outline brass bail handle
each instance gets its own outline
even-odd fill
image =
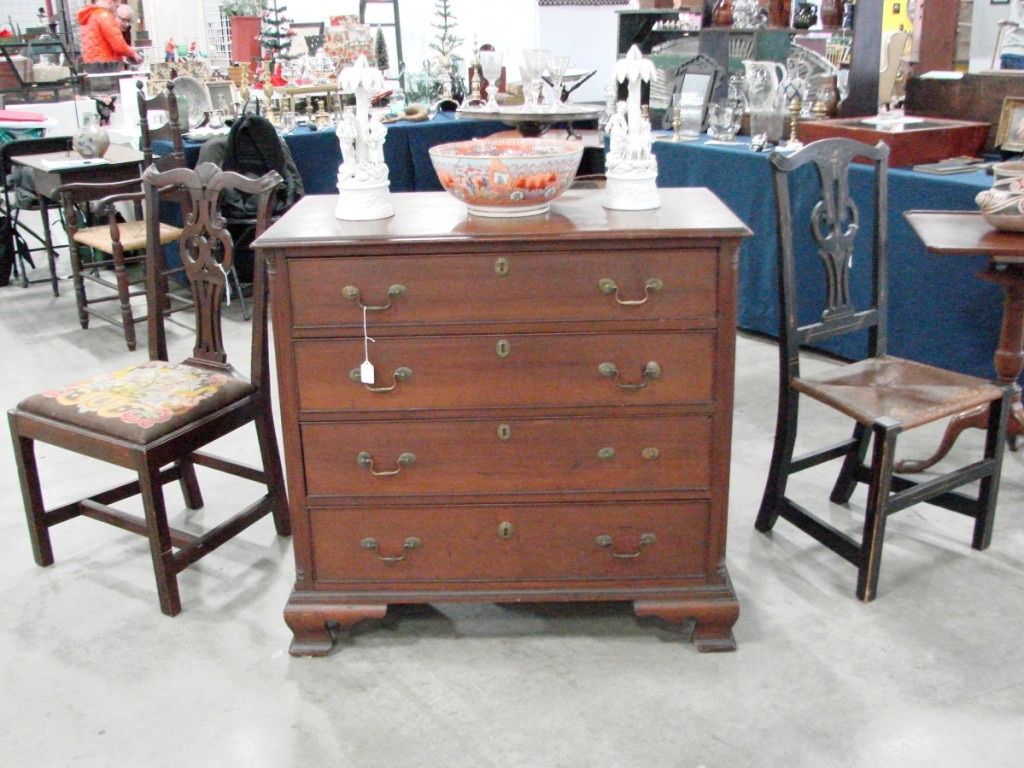
[[[368,469],[374,476],[381,477],[393,476],[399,474],[403,468],[408,467],[415,463],[416,457],[413,453],[405,452],[401,453],[397,460],[398,466],[395,470],[379,471],[374,470],[374,461],[368,451],[361,451],[357,457],[357,463],[360,467]]]
[[[660,292],[663,288],[663,282],[660,278],[652,277],[645,282],[644,291],[644,297],[640,299],[623,300],[618,295],[619,289],[615,281],[609,278],[601,278],[598,282],[598,288],[604,295],[613,295],[617,303],[623,306],[635,306],[645,304],[652,294]]]
[[[596,545],[603,548],[609,548],[612,556],[619,559],[631,559],[638,558],[642,553],[643,547],[656,543],[656,537],[654,533],[642,533],[639,538],[638,547],[636,552],[628,553],[615,552],[613,537],[606,534],[598,536],[595,541]]]
[[[403,554],[399,556],[384,556],[379,553],[379,545],[376,539],[368,536],[361,541],[361,547],[366,550],[373,552],[379,560],[386,562],[398,562],[404,560],[408,556],[409,550],[421,548],[422,544],[421,540],[416,537],[407,537],[403,543]]]
[[[636,390],[646,387],[649,382],[658,379],[661,374],[661,369],[659,364],[655,361],[649,361],[644,367],[642,374],[643,376],[643,381],[635,384],[624,383],[619,380],[620,374],[615,364],[608,362],[601,363],[598,367],[598,371],[601,376],[613,379],[617,386],[623,389]]]
[[[395,370],[393,377],[393,384],[389,386],[382,386],[378,387],[368,384],[364,384],[365,389],[370,392],[377,393],[383,393],[392,391],[398,386],[399,382],[405,382],[410,380],[413,374],[412,370],[404,365]],[[361,383],[361,374],[359,368],[355,368],[350,371],[349,377],[352,381]]]
[[[362,309],[366,311],[381,311],[389,309],[392,305],[394,300],[404,297],[407,293],[407,289],[404,285],[396,284],[389,287],[387,292],[388,300],[387,304],[375,306],[365,305],[361,302],[360,295],[360,288],[350,285],[343,287],[342,292],[343,297],[348,300],[353,301]]]

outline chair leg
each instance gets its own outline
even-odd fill
[[[88,302],[83,274],[83,266],[80,249],[73,239],[69,238],[68,249],[72,269],[73,285],[80,325],[84,329],[88,329],[89,317],[86,308]]]
[[[134,318],[130,302],[130,287],[124,257],[124,251],[120,243],[114,243],[112,258],[123,329],[128,349],[133,352],[136,348],[137,343]]]
[[[177,579],[177,572],[173,557],[173,549],[160,476],[160,467],[151,464],[148,456],[141,456],[138,471],[147,529],[161,610],[165,615],[172,616],[177,615],[181,610]]]
[[[858,469],[863,466],[870,442],[871,431],[865,426],[857,422],[854,428],[853,437],[854,443],[845,457],[840,471],[830,496],[830,502],[837,504],[844,504],[848,503],[857,485],[857,479]]]
[[[1012,401],[1012,390],[1006,389],[1000,401],[994,401],[990,407],[984,454],[985,459],[994,460],[993,473],[981,479],[979,486],[977,515],[973,532],[972,547],[978,550],[984,550],[990,545],[1001,473],[1001,466],[1006,440],[1007,423]]]
[[[33,552],[34,559],[39,566],[45,567],[53,564],[54,560],[52,547],[46,515],[34,449],[34,440],[22,436],[18,431],[15,416],[10,416],[10,424],[24,504]]]
[[[755,523],[755,528],[762,532],[770,532],[778,518],[784,501],[789,475],[789,469],[793,456],[796,438],[799,394],[787,387],[785,392],[780,394],[775,438],[769,473],[760,507]]]
[[[890,494],[896,440],[902,429],[896,421],[882,420],[874,426],[875,441],[871,469],[871,479],[868,495],[863,535],[860,550],[856,596],[865,603],[873,600],[876,594],[887,515],[887,501]]]
[[[267,401],[260,416],[256,418],[255,423],[269,496],[272,501],[272,514],[278,535],[287,536],[291,534],[290,514],[283,472],[270,403]]]
[[[194,463],[190,456],[177,462],[180,473],[180,486],[185,502],[187,508],[192,510],[201,509],[204,505],[203,497],[196,474]]]

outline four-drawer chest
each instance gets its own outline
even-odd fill
[[[506,219],[473,217],[447,193],[392,194],[395,217],[367,222],[338,221],[333,196],[307,196],[256,242],[270,269],[276,361],[297,570],[295,587],[284,611],[296,655],[324,655],[332,645],[331,628],[383,616],[389,604],[458,601],[522,602],[632,600],[635,612],[680,624],[694,619],[692,638],[700,650],[730,650],[739,609],[725,566],[735,336],[735,283],[739,244],[750,231],[706,189],[663,189],[660,209],[634,212],[605,210],[600,190],[569,190],[544,215]]]

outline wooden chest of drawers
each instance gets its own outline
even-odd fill
[[[740,240],[750,233],[707,189],[666,189],[656,211],[627,212],[603,210],[600,191],[570,191],[556,201],[548,215],[508,219],[469,218],[464,207],[445,193],[393,194],[394,218],[368,223],[335,220],[333,196],[307,196],[256,243],[271,269],[274,334],[297,575],[284,617],[294,634],[293,655],[320,655],[331,649],[330,623],[346,627],[402,602],[632,600],[636,613],[679,623],[695,618],[694,642],[701,651],[735,648],[731,630],[740,610],[724,567],[734,368],[736,262]],[[374,383],[363,383],[359,368],[367,355],[375,370]]]

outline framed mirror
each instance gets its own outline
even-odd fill
[[[711,58],[702,54],[698,55],[684,62],[676,69],[673,79],[672,95],[663,118],[662,128],[671,130],[674,110],[686,94],[687,98],[695,96],[703,103],[701,131],[706,130],[708,118],[708,105],[719,82],[725,75],[724,70]]]

